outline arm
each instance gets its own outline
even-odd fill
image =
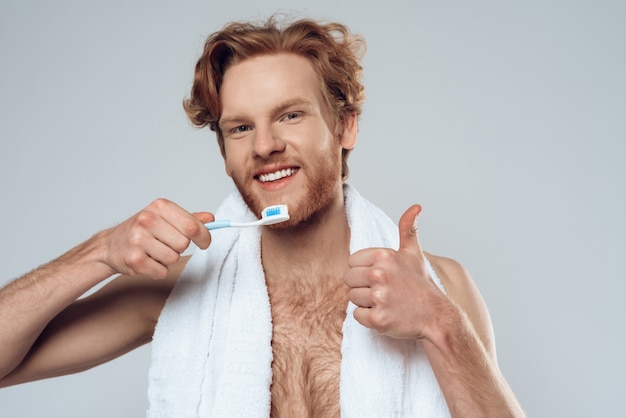
[[[414,338],[421,343],[428,357],[453,417],[525,417],[524,413],[501,373],[497,364],[491,322],[483,300],[468,274],[460,265],[452,260],[429,256],[431,263],[440,277],[447,293],[443,293],[432,280],[424,262],[424,255],[420,247],[414,222],[421,209],[416,205],[406,211],[399,222],[400,238],[400,248],[396,251],[389,249],[366,249],[353,254],[349,261],[350,268],[344,279],[349,289],[350,300],[357,305],[353,315],[363,325],[395,338]]]
[[[212,215],[207,213],[191,215],[171,202],[160,199],[117,227],[101,232],[57,259],[35,270],[10,284],[0,291],[0,339],[2,346],[0,353],[0,386],[4,386],[83,370],[118,356],[148,341],[151,337],[155,321],[168,294],[186,261],[179,256],[193,240],[201,249],[209,246],[210,236],[202,224],[212,220]],[[115,274],[123,274],[90,297],[77,300],[83,293]],[[164,280],[154,282],[146,277]]]
[[[445,388],[444,394],[453,416],[500,417],[524,417],[525,415],[514,394],[501,373],[498,365],[492,326],[487,308],[477,288],[466,270],[454,260],[427,255],[443,284],[448,296],[448,302],[443,305],[427,337],[421,340],[441,387]]]

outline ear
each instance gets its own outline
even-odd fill
[[[353,114],[349,114],[343,122],[343,129],[340,140],[340,143],[343,149],[351,150],[355,147],[357,138],[358,128],[358,123],[356,114],[352,113]]]

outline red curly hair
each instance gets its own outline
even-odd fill
[[[216,133],[221,153],[224,157],[224,138],[218,123],[221,116],[220,91],[224,75],[229,67],[254,56],[279,53],[294,53],[308,58],[319,77],[322,84],[322,95],[335,120],[335,135],[342,133],[344,120],[351,115],[360,116],[365,95],[360,62],[366,48],[364,39],[360,36],[352,34],[345,25],[338,23],[328,23],[324,24],[311,20],[305,19],[282,25],[274,16],[263,23],[235,22],[227,25],[221,30],[210,35],[205,43],[203,52],[196,65],[194,80],[190,95],[182,104],[189,118],[194,125],[201,128],[207,126]],[[342,158],[342,177],[344,182],[348,175],[347,159],[349,151],[344,148]]]

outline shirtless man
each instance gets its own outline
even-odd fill
[[[409,208],[399,220],[399,249],[369,248],[350,254],[351,231],[347,221],[343,187],[347,174],[346,156],[356,143],[358,118],[364,96],[358,61],[362,40],[340,25],[306,21],[293,23],[281,32],[275,21],[256,27],[234,24],[211,36],[197,65],[194,87],[185,107],[193,123],[216,130],[226,169],[249,208],[258,216],[263,207],[288,202],[291,220],[261,230],[262,265],[271,305],[272,353],[271,416],[339,416],[342,329],[349,301],[356,305],[353,316],[361,325],[394,339],[415,340],[424,349],[452,417],[520,417],[525,416],[498,368],[490,319],[485,304],[467,272],[456,261],[423,253],[417,237],[416,221],[421,209],[417,204]],[[0,385],[5,386],[82,371],[103,363],[151,341],[163,306],[190,258],[181,256],[192,241],[202,250],[210,247],[213,239],[203,224],[215,218],[210,212],[190,213],[166,199],[159,199],[115,228],[102,231],[57,259],[16,280],[0,292]],[[114,275],[121,275],[91,296],[80,298],[89,289]],[[445,293],[437,286],[426,267],[424,255],[437,273]]]

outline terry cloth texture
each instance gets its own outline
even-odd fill
[[[148,417],[186,418],[191,417],[268,417],[270,410],[270,387],[272,379],[272,320],[269,299],[260,256],[260,230],[256,228],[243,229],[225,229],[213,232],[213,242],[208,250],[198,250],[192,257],[171,294],[161,314],[153,339],[148,395],[149,401]],[[343,329],[340,387],[341,417],[416,417],[441,418],[450,416],[445,401],[427,358],[420,344],[413,340],[401,340],[383,336],[359,324],[352,315],[355,305],[349,303]],[[398,228],[382,211],[366,200],[352,187],[344,185],[344,193],[351,234],[350,253],[369,247],[398,248]],[[248,209],[237,192],[233,192],[216,211],[216,219],[255,220],[254,216]],[[433,280],[443,289],[434,269],[426,262]]]

